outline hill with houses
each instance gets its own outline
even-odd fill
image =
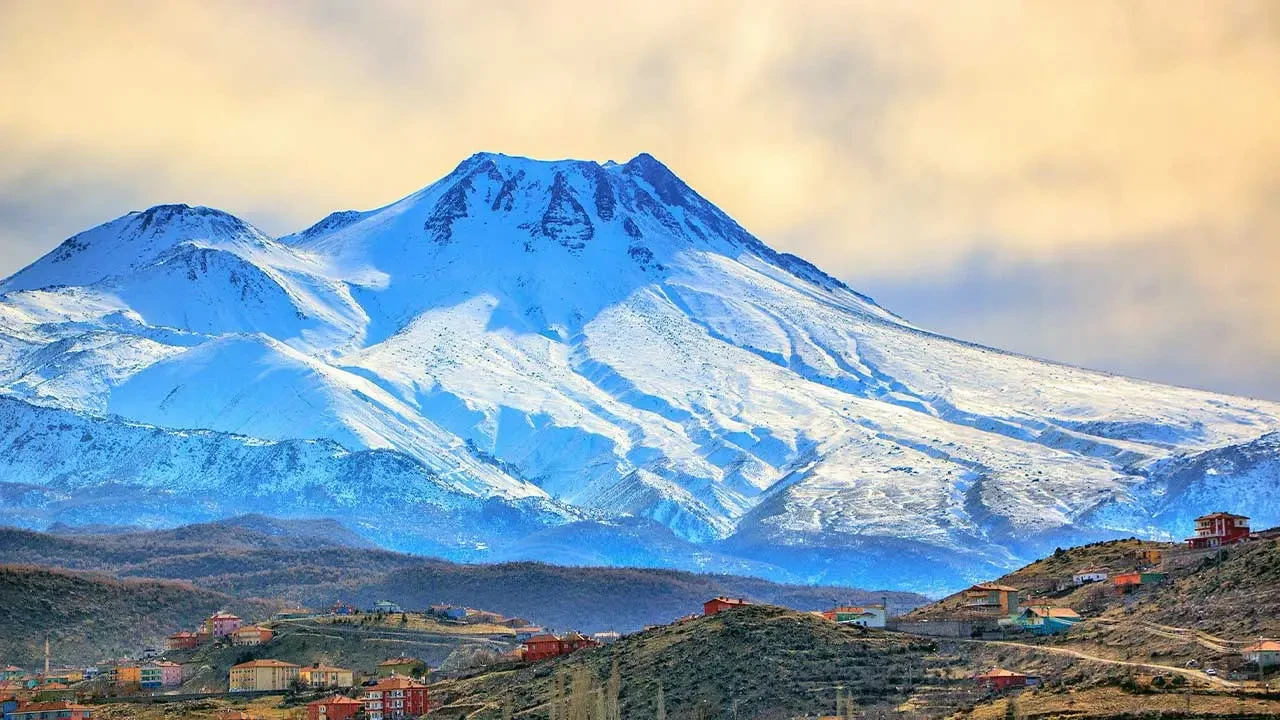
[[[529,618],[543,625],[587,631],[629,631],[684,615],[710,597],[727,594],[804,610],[821,610],[836,604],[887,602],[902,612],[928,601],[913,593],[872,591],[843,587],[783,585],[752,577],[698,574],[667,570],[552,566],[540,563],[464,564],[344,544],[342,533],[323,535],[267,531],[278,526],[254,522],[226,521],[155,531],[113,531],[96,534],[56,535],[0,526],[0,555],[8,562],[74,571],[108,574],[112,577],[182,581],[187,589],[208,591],[227,599],[221,604],[256,603],[263,608],[284,606],[326,608],[340,600],[365,609],[384,599],[412,609],[442,603],[490,609],[509,616]],[[62,630],[37,616],[14,626],[0,618],[0,637]],[[33,587],[25,591],[56,603],[56,591]],[[217,609],[217,601],[193,604],[196,615]],[[78,622],[98,622],[90,601]],[[147,632],[139,639],[158,646],[164,634]]]

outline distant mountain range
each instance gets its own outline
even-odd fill
[[[626,162],[537,161],[481,152],[419,192],[377,210],[337,212],[301,232],[275,239],[222,210],[173,204],[135,212],[79,234],[0,284],[0,521],[33,529],[103,523],[163,527],[254,513],[294,519],[333,518],[382,547],[469,561],[538,560],[731,572],[784,580],[944,590],[1015,567],[1056,545],[1122,536],[1180,537],[1203,509],[1227,509],[1280,524],[1280,405],[1139,381],[1031,359],[947,338],[913,326],[802,259],[770,249],[647,154]]]
[[[284,606],[326,609],[339,600],[367,609],[381,599],[420,609],[439,602],[476,607],[564,629],[632,631],[698,611],[705,599],[726,594],[807,611],[839,604],[882,602],[904,611],[927,602],[924,597],[911,593],[822,586],[781,585],[753,577],[696,574],[658,569],[562,567],[530,562],[466,565],[371,548],[333,522],[309,524],[258,516],[247,516],[150,532],[113,527],[108,532],[56,535],[0,526],[0,560],[0,593],[11,613],[0,613],[0,656],[30,664],[39,660],[44,632],[52,633],[64,653],[75,653],[76,661],[93,662],[113,653],[136,652],[143,643],[159,647],[164,637],[225,606],[255,621]]]

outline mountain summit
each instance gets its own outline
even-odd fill
[[[1030,359],[950,339],[912,326],[806,261],[770,249],[647,153],[626,162],[542,161],[479,153],[425,189],[377,210],[337,212],[295,234],[274,239],[228,213],[168,205],[128,215],[76,236],[0,285],[0,521],[39,528],[55,523],[177,524],[256,512],[289,517],[338,517],[380,545],[464,559],[528,558],[571,563],[654,565],[938,590],[1015,565],[1060,543],[1135,534],[1177,538],[1202,510],[1224,508],[1251,514],[1259,526],[1280,522],[1280,405],[1143,382]]]

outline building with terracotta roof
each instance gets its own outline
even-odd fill
[[[560,636],[551,634],[537,635],[526,640],[522,643],[524,648],[524,658],[526,662],[534,662],[571,653],[581,649],[600,646],[600,642],[571,631]]]
[[[396,676],[383,679],[365,690],[362,701],[368,720],[400,720],[406,718],[415,718],[427,714],[429,707],[429,696],[427,686],[409,678]]]
[[[306,707],[306,720],[352,720],[363,706],[363,702],[341,695],[335,695],[309,703]]]
[[[195,648],[199,643],[199,638],[196,633],[188,631],[179,631],[167,637],[165,643],[165,649],[168,651],[191,649]]]
[[[6,720],[87,720],[92,717],[92,710],[88,707],[65,701],[47,702],[30,703],[19,705],[16,710],[6,716]]]
[[[999,668],[995,668],[987,672],[976,675],[974,679],[980,688],[996,691],[1002,691],[1008,689],[1024,687],[1031,685],[1039,684],[1039,678],[1021,673]]]
[[[1214,548],[1250,538],[1249,517],[1223,512],[1215,512],[1195,519],[1195,536],[1186,539],[1188,546],[1195,549]]]
[[[233,633],[242,626],[242,619],[235,615],[223,611],[219,611],[205,620],[202,627],[203,632],[214,639],[224,637]]]
[[[233,666],[229,672],[229,692],[238,692],[287,689],[292,681],[298,678],[300,667],[294,664],[272,659],[260,659]]]
[[[1241,652],[1245,661],[1263,667],[1280,665],[1280,642],[1272,640],[1265,640],[1244,648]]]
[[[21,668],[15,665],[11,665],[0,669],[0,681],[18,680],[25,677],[25,671]]]
[[[236,646],[255,646],[263,644],[271,640],[273,636],[273,631],[267,628],[254,625],[247,625],[236,629],[230,635],[232,644]]]
[[[354,674],[352,670],[325,665],[317,663],[311,666],[303,666],[299,672],[299,679],[308,686],[314,688],[324,688],[351,687],[355,685]]]
[[[720,596],[712,599],[704,603],[704,608],[703,612],[704,616],[713,615],[719,612],[747,605],[749,604],[745,599]]]
[[[982,583],[970,587],[964,591],[964,600],[966,608],[993,612],[998,611],[1002,614],[1011,614],[1017,610],[1020,600],[1020,589],[1013,587],[995,583]]]

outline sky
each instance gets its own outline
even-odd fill
[[[880,2],[598,2],[558,0],[472,2],[0,0],[0,275],[10,274],[76,232],[132,210],[172,201],[220,207],[278,235],[299,229],[336,209],[377,207],[425,186],[480,149],[541,158],[626,159],[648,151],[751,231],[776,248],[802,255],[916,324],[950,335],[1044,358],[1185,386],[1280,400],[1280,3],[1268,1]]]

